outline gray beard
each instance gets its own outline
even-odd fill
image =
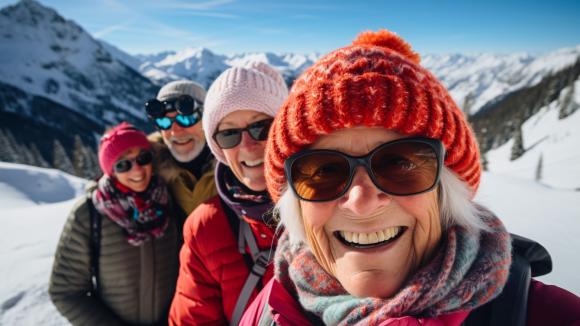
[[[171,142],[165,142],[173,157],[178,161],[182,163],[186,163],[191,161],[195,159],[202,151],[206,143],[205,140],[201,141],[194,140],[195,144],[194,149],[189,152],[184,154],[180,153],[177,153],[172,146]]]

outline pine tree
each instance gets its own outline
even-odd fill
[[[488,171],[488,167],[487,152],[482,152],[481,159],[481,161],[482,167],[484,171]]]
[[[35,144],[33,142],[30,146],[30,149],[35,158],[36,162],[37,162],[37,166],[46,168],[50,168],[51,167],[50,165],[42,155]]]
[[[64,148],[58,139],[55,139],[53,145],[53,164],[54,168],[61,170],[70,174],[74,174],[75,173],[73,165],[71,161]]]
[[[36,159],[29,146],[25,145],[21,145],[20,148],[20,153],[22,158],[22,162],[20,162],[20,163],[32,166],[38,166]]]
[[[543,177],[543,154],[541,154],[539,158],[536,170],[535,176],[535,180],[537,181],[541,181]]]
[[[475,101],[475,97],[471,92],[466,95],[466,96],[463,103],[462,109],[466,117],[469,117],[471,114],[471,110]]]
[[[0,161],[15,163],[20,163],[20,157],[18,154],[15,139],[9,130],[4,131],[0,130]]]
[[[522,125],[520,122],[514,131],[513,138],[514,142],[512,146],[510,160],[512,161],[517,159],[522,156],[525,152],[523,141],[522,129]]]
[[[101,174],[101,172],[99,164],[96,150],[90,146],[86,146],[88,147],[85,147],[87,156],[88,158],[87,162],[89,163],[88,165],[88,169],[89,173],[87,176],[88,179],[94,179]]]
[[[89,165],[85,147],[83,142],[79,135],[75,135],[74,139],[73,152],[73,164],[74,170],[76,175],[80,177],[86,178],[89,173],[87,171],[88,165]]]
[[[575,86],[573,81],[565,93],[565,94],[560,102],[559,114],[558,118],[561,120],[567,117],[576,111],[580,107],[574,100]]]

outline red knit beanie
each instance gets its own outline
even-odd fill
[[[288,97],[278,114],[271,128],[265,155],[265,166],[267,187],[274,201],[278,200],[287,181],[284,174],[284,162],[288,157],[314,143],[319,137],[341,129],[358,126],[386,128],[407,136],[422,136],[441,140],[446,148],[445,165],[457,174],[475,192],[479,186],[481,170],[478,145],[465,116],[455,103],[444,86],[427,70],[419,64],[420,58],[405,41],[395,34],[386,30],[375,32],[362,32],[352,45],[336,50],[325,56],[304,72],[295,82]]]
[[[100,166],[103,172],[104,173],[109,176],[113,176],[113,165],[123,153],[130,149],[137,147],[146,150],[150,150],[151,146],[144,132],[138,130],[130,124],[126,122],[122,122],[105,133],[101,139],[98,153]]]

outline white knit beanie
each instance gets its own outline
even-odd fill
[[[202,120],[202,124],[207,142],[216,159],[223,163],[227,164],[221,148],[217,144],[212,137],[222,119],[230,113],[239,110],[252,110],[274,117],[288,95],[288,89],[281,75],[277,70],[265,63],[259,62],[252,62],[244,66],[235,66],[226,70],[213,82],[207,93]]]
[[[199,101],[203,103],[205,99],[206,95],[206,91],[202,86],[195,82],[187,80],[179,80],[170,82],[162,87],[159,91],[157,96],[157,100],[164,101],[169,99],[178,97],[182,95],[188,95]]]

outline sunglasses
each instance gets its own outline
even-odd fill
[[[114,165],[113,169],[115,173],[123,173],[131,170],[133,166],[133,162],[140,166],[144,166],[150,164],[153,159],[153,154],[149,151],[142,151],[139,155],[132,159],[125,159],[117,161]]]
[[[376,187],[385,193],[398,196],[408,196],[430,191],[438,184],[444,157],[444,147],[439,140],[428,138],[417,137],[400,139],[382,144],[364,156],[351,156],[335,150],[306,150],[290,156],[285,162],[285,174],[295,194],[302,200],[314,202],[321,202],[334,200],[343,196],[350,187],[357,167],[364,166],[370,178]]]
[[[247,131],[251,138],[257,141],[263,141],[267,139],[269,130],[272,124],[273,119],[269,118],[264,120],[257,121],[248,125],[247,127],[243,128],[227,129],[215,132],[213,138],[221,149],[229,149],[234,147],[238,145],[241,141],[243,132]]]
[[[182,127],[187,128],[192,126],[201,120],[203,109],[203,104],[189,95],[182,95],[176,98],[169,99],[165,101],[160,101],[156,99],[151,99],[145,103],[145,109],[148,116],[155,124],[159,128],[163,130],[167,130],[171,128],[172,124],[175,122]],[[175,110],[178,114],[173,118],[167,117],[166,114]]]

